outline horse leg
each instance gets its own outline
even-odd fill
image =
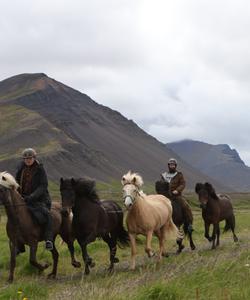
[[[183,242],[183,238],[178,238],[176,241],[177,244],[179,248],[178,249],[176,253],[178,254],[182,252],[181,251],[186,247],[181,243]],[[180,226],[178,226],[178,230],[180,230]]]
[[[53,278],[53,280],[56,276],[57,272],[58,259],[59,255],[54,242],[56,240],[53,240],[53,250],[51,250],[51,252],[53,260],[53,267],[52,271],[48,276],[48,278]]]
[[[136,235],[134,234],[129,233],[129,237],[131,246],[131,262],[130,266],[131,270],[135,270],[135,265],[136,249]]]
[[[8,281],[10,283],[12,283],[14,278],[14,271],[16,264],[16,245],[12,242],[9,240],[10,256],[10,267]]]
[[[77,239],[78,242],[80,246],[82,251],[82,255],[85,265],[85,273],[87,276],[90,272],[89,267],[91,267],[91,268],[95,266],[95,263],[93,262],[91,256],[90,258],[87,252],[87,245],[91,242],[95,240],[95,233],[91,232],[84,240]]]
[[[231,223],[230,221],[230,225],[233,235],[234,242],[238,242],[238,237],[236,235],[234,229],[235,231],[235,217],[233,213],[230,219]]]
[[[205,238],[207,238],[210,243],[212,240],[212,239],[209,235],[209,230],[210,224],[205,222],[204,224],[205,228],[205,236],[204,234]]]
[[[74,268],[79,268],[81,267],[81,263],[79,262],[75,259],[74,250],[74,245],[73,241],[66,241],[71,257],[71,262],[72,266],[76,267]]]
[[[154,252],[152,251],[151,244],[153,233],[152,229],[151,231],[148,231],[147,233],[146,240],[146,244],[145,251],[148,255],[149,258],[153,256],[154,256]]]
[[[213,225],[212,240],[212,248],[210,249],[215,249],[216,248],[215,243],[216,238],[218,229],[218,223],[216,223],[214,224]]]
[[[192,230],[190,231],[189,229],[188,232],[188,236],[191,250],[195,250],[196,248],[196,247],[193,241],[192,237]]]
[[[108,269],[110,273],[111,272],[114,270],[114,263],[120,262],[119,261],[119,259],[115,257],[117,249],[116,245],[116,241],[117,239],[113,236],[111,234],[111,238],[109,235],[106,235],[102,237],[104,241],[108,244],[110,251],[110,265]]]
[[[219,246],[220,242],[219,240],[220,238],[220,228],[218,224],[217,233],[217,238],[216,247]]]
[[[30,245],[30,257],[29,262],[30,260],[30,264],[37,268],[40,271],[42,271],[49,267],[49,264],[47,263],[43,264],[43,265],[37,262],[37,260],[36,256],[38,243],[33,243],[35,244]]]

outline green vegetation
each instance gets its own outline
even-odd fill
[[[232,195],[236,213],[236,231],[240,240],[236,245],[233,241],[230,232],[222,235],[220,247],[214,251],[210,250],[211,245],[203,238],[204,232],[203,223],[195,195],[187,194],[187,198],[194,207],[194,240],[197,246],[197,250],[191,251],[185,239],[186,248],[181,255],[175,255],[176,248],[174,240],[168,242],[167,246],[170,256],[159,263],[156,258],[148,259],[144,253],[144,237],[139,237],[137,262],[137,269],[133,272],[129,270],[130,249],[118,249],[118,256],[121,262],[116,265],[115,272],[111,275],[107,274],[108,258],[108,248],[104,242],[99,240],[89,245],[88,250],[90,254],[96,261],[96,267],[91,270],[91,274],[87,277],[82,274],[82,269],[74,269],[70,264],[70,257],[66,245],[62,244],[58,236],[57,241],[57,246],[59,253],[58,277],[55,281],[46,279],[46,274],[50,273],[51,267],[42,274],[38,274],[36,270],[28,264],[28,252],[18,256],[14,283],[11,285],[7,284],[9,255],[8,244],[5,230],[6,218],[4,212],[0,210],[0,299],[63,299],[93,299],[97,300],[114,299],[124,300],[129,299],[137,300],[166,299],[174,300],[178,299],[191,300],[223,299],[227,300],[250,299],[250,254],[249,250],[250,234],[249,222],[250,216],[249,194],[238,194]],[[117,200],[121,203],[121,187],[119,181],[108,184],[102,183],[97,184],[98,191],[102,194]],[[43,243],[39,243],[38,260],[52,262],[50,254],[45,251]],[[54,198],[58,196],[58,184],[50,182],[50,190]],[[82,262],[80,248],[76,243],[76,256]],[[158,247],[156,239],[153,240],[154,250]],[[150,190],[150,184],[144,191]]]

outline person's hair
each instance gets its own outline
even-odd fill
[[[36,152],[33,148],[27,148],[23,150],[22,155],[23,158],[29,158],[31,157],[36,158],[37,153]]]

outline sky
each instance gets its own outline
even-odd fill
[[[141,128],[161,141],[165,143],[186,139],[198,140],[213,144],[227,144],[238,151],[245,164],[250,165],[250,1],[245,0],[113,0],[0,0],[0,80],[22,73],[44,73],[53,78],[87,94],[97,102],[118,111],[129,119],[133,119]]]

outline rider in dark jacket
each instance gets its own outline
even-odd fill
[[[47,250],[53,250],[53,244],[52,221],[50,211],[51,205],[51,201],[48,190],[48,183],[47,176],[42,164],[36,160],[36,151],[31,148],[27,148],[22,152],[23,161],[19,167],[16,175],[16,179],[20,186],[19,192],[23,196],[26,203],[33,217],[38,224],[41,225],[44,230],[44,239],[46,242],[45,246]],[[22,248],[18,247],[20,252],[23,252],[24,248],[22,244]]]
[[[183,175],[182,172],[177,171],[177,160],[173,158],[170,158],[168,162],[168,172],[162,173],[161,175],[161,179],[169,183],[170,191],[171,195],[171,200],[179,202],[182,208],[182,210],[186,220],[191,220],[193,219],[191,209],[185,199],[182,195],[182,191],[184,190],[186,183]],[[191,232],[193,231],[191,222],[188,226],[188,230]]]

